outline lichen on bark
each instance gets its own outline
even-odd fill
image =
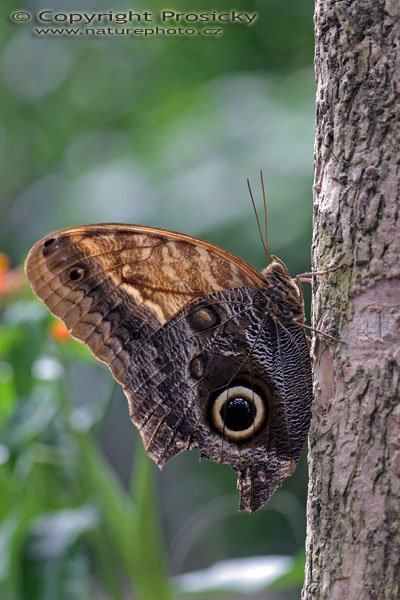
[[[318,279],[314,288],[314,326],[338,337],[342,343],[332,343],[318,335],[314,345],[314,368],[315,394],[309,448],[310,477],[308,507],[307,561],[302,600],[364,600],[368,599],[397,600],[400,596],[400,239],[398,220],[400,176],[399,76],[400,4],[397,0],[355,0],[351,1],[317,0],[315,15],[317,100],[315,158],[313,263],[316,271],[344,262],[348,266]]]

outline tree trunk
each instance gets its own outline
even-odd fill
[[[316,38],[317,114],[313,258],[315,271],[345,262],[348,267],[319,278],[314,289],[314,326],[339,338],[345,344],[332,342],[318,334],[314,348],[315,396],[309,450],[310,477],[308,507],[307,561],[303,600],[398,600],[400,596],[400,409],[399,395],[400,329],[400,230],[397,224],[398,207],[400,138],[398,122],[400,58],[398,48],[400,37],[400,4],[398,0],[317,0],[315,18]]]

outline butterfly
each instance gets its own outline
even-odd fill
[[[241,510],[254,511],[264,505],[279,486],[296,468],[309,429],[312,392],[310,353],[304,326],[304,307],[301,289],[282,261],[274,256],[260,273],[240,258],[214,245],[184,234],[146,226],[110,223],[76,226],[52,233],[34,245],[27,257],[25,268],[32,289],[54,315],[63,320],[73,337],[83,342],[100,361],[106,363],[127,397],[131,419],[141,434],[146,451],[159,467],[184,450],[199,448],[201,459],[229,464],[237,473]]]

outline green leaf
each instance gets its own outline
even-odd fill
[[[12,554],[12,542],[18,526],[18,522],[15,514],[5,519],[0,525],[0,583],[6,580],[9,574]]]
[[[163,548],[164,544],[156,499],[156,491],[154,477],[154,464],[145,453],[142,443],[138,443],[136,450],[137,454],[131,487],[137,509],[136,528],[135,534],[136,540],[140,540],[140,547],[136,553],[136,578],[139,600],[152,600],[156,598],[160,600],[170,600],[172,596],[172,590],[167,580]]]
[[[113,470],[108,465],[90,435],[75,432],[75,438],[78,444],[81,469],[79,483],[84,494],[88,500],[95,499],[100,511],[102,525],[95,536],[91,536],[94,551],[101,560],[101,564],[108,563],[108,570],[103,573],[110,581],[113,576],[109,573],[113,568],[116,573],[122,564],[131,567],[127,571],[128,576],[133,579],[135,554],[138,550],[134,532],[134,521],[136,517],[136,512],[132,502],[127,495]]]
[[[13,370],[10,364],[5,361],[0,361],[0,396],[1,400],[0,405],[0,427],[11,414],[16,402],[16,398],[13,380]]]
[[[47,430],[53,418],[57,415],[58,407],[54,399],[54,394],[52,388],[45,384],[37,384],[25,402],[19,404],[8,424],[5,430],[4,436],[10,445],[14,448],[20,445],[25,445]]]
[[[54,559],[61,556],[71,549],[78,539],[83,533],[93,529],[99,523],[99,517],[98,513],[94,507],[90,505],[86,505],[77,508],[61,510],[39,516],[32,521],[28,550],[29,554],[36,559]]]
[[[21,585],[21,598],[32,600],[80,600],[87,598],[96,597],[95,591],[91,589],[90,566],[88,558],[82,547],[77,546],[65,554],[51,559],[38,561],[25,559],[24,564],[24,575]]]

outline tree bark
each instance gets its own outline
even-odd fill
[[[400,596],[400,365],[400,230],[398,225],[400,146],[399,124],[400,24],[400,4],[398,0],[317,0],[315,13],[317,100],[315,158],[313,262],[316,271],[345,262],[348,267],[319,278],[314,288],[314,326],[339,338],[345,344],[332,342],[318,334],[314,346],[315,395],[309,449],[310,478],[308,508],[307,563],[302,600],[398,600]]]

